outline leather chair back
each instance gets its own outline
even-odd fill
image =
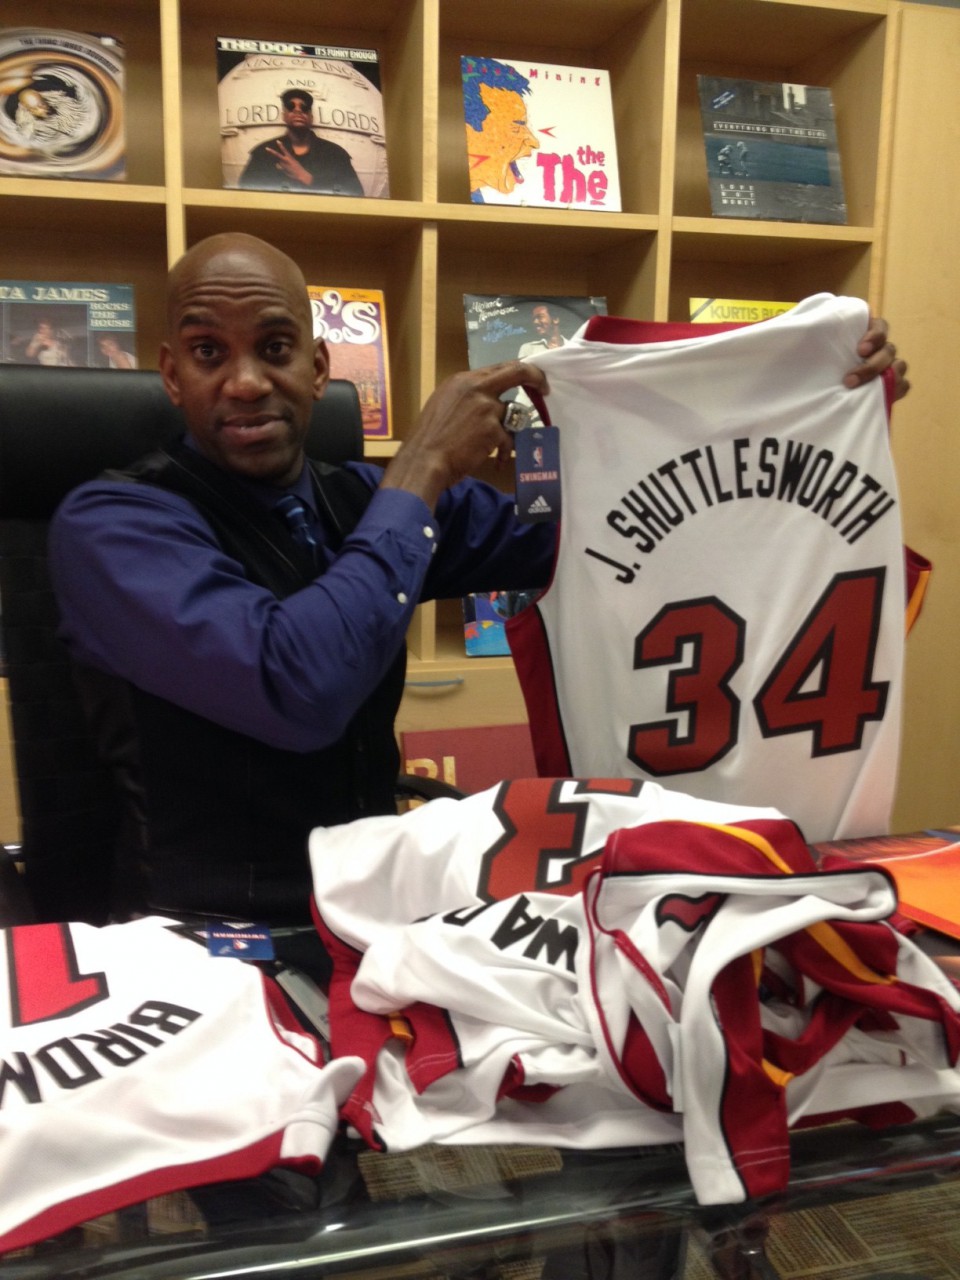
[[[9,695],[13,755],[20,809],[22,877],[13,884],[26,889],[26,900],[11,907],[10,876],[0,876],[0,925],[11,917],[102,922],[107,915],[114,846],[120,815],[111,780],[99,764],[73,684],[67,653],[57,636],[58,616],[46,566],[47,525],[55,509],[70,489],[110,468],[121,467],[177,436],[184,429],[181,415],[167,398],[158,372],[46,368],[0,365],[0,636]],[[363,431],[359,400],[354,384],[337,379],[315,405],[306,447],[310,456],[333,463],[363,458]]]

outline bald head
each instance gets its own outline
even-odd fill
[[[266,242],[245,234],[225,233],[206,239],[189,250],[175,265],[169,275],[166,340],[160,348],[160,368],[168,395],[182,409],[190,434],[199,451],[220,468],[280,487],[294,484],[303,467],[303,449],[314,400],[321,396],[329,376],[325,344],[313,337],[310,305],[303,274],[288,256]]]
[[[184,309],[198,290],[208,291],[212,287],[227,297],[248,287],[252,281],[271,280],[292,305],[300,301],[304,321],[309,327],[311,319],[306,283],[301,270],[291,258],[271,244],[254,236],[239,232],[227,232],[214,235],[195,244],[177,261],[169,272],[167,286],[167,337],[175,331]]]

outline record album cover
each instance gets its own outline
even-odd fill
[[[504,295],[464,294],[464,308],[469,367],[476,368],[513,359],[528,359],[535,363],[537,353],[564,345],[592,315],[607,314],[607,302],[604,296]],[[504,402],[515,400],[528,411],[530,425],[536,425],[541,421],[523,388],[511,388],[500,397]]]
[[[132,369],[137,367],[134,293],[131,285],[67,282],[0,280],[0,361],[11,364],[31,364],[47,367],[88,367]]]
[[[795,306],[796,302],[788,302],[747,299],[693,297],[689,298],[689,320],[694,323],[731,324],[754,323],[783,314]]]
[[[389,439],[392,435],[388,342],[384,293],[378,290],[311,284],[308,288],[313,319],[313,334],[326,342],[330,358],[330,377],[348,379],[355,384],[360,398],[365,439]]]
[[[385,126],[379,56],[377,50],[223,37],[217,37],[217,66],[222,168],[224,187],[384,198],[389,196]]]
[[[464,310],[469,366],[475,368],[517,358],[535,360],[537,352],[564,345],[591,316],[607,314],[607,301],[605,296],[476,294],[464,294]]]
[[[948,826],[892,835],[856,838],[815,844],[812,849],[819,862],[830,870],[842,863],[872,863],[886,868],[897,886],[899,912],[917,924],[960,939],[960,827]],[[960,974],[959,963],[953,974],[955,980]]]
[[[0,175],[113,181],[125,179],[124,48],[115,36],[36,27],[0,28]]]
[[[470,199],[476,203],[619,211],[621,206],[610,77],[606,70],[539,63],[526,59],[495,59],[483,56],[462,56],[461,69]]]
[[[764,82],[702,75],[697,78],[712,211],[716,216],[845,225],[847,217],[832,97],[829,88],[782,82]]]
[[[507,656],[511,653],[505,629],[505,621],[533,603],[540,594],[540,590],[511,590],[479,593],[474,593],[462,598],[465,654],[469,657]]]

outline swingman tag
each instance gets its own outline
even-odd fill
[[[274,943],[269,929],[265,924],[245,922],[215,921],[206,925],[206,939],[208,952],[215,957],[227,957],[248,960],[269,960],[274,958]]]
[[[559,432],[556,426],[537,425],[519,431],[514,438],[516,465],[516,507],[518,519],[523,522],[558,521],[561,513],[561,496],[559,450]]]

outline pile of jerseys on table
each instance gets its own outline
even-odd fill
[[[430,1142],[462,1144],[521,1142],[582,1149],[682,1142],[694,1192],[702,1204],[731,1203],[780,1190],[789,1179],[789,1128],[848,1116],[882,1126],[960,1105],[960,994],[936,965],[887,921],[897,906],[891,878],[871,866],[819,872],[798,829],[776,812],[698,800],[637,780],[530,779],[506,783],[461,801],[438,799],[403,816],[373,818],[311,834],[316,925],[335,962],[329,1005],[331,1059],[295,1019],[274,980],[254,965],[218,957],[157,918],[111,926],[35,925],[4,930],[0,1065],[0,1251],[27,1244],[108,1210],[163,1192],[256,1174],[280,1164],[318,1170],[344,1121],[374,1147],[402,1151]]]

